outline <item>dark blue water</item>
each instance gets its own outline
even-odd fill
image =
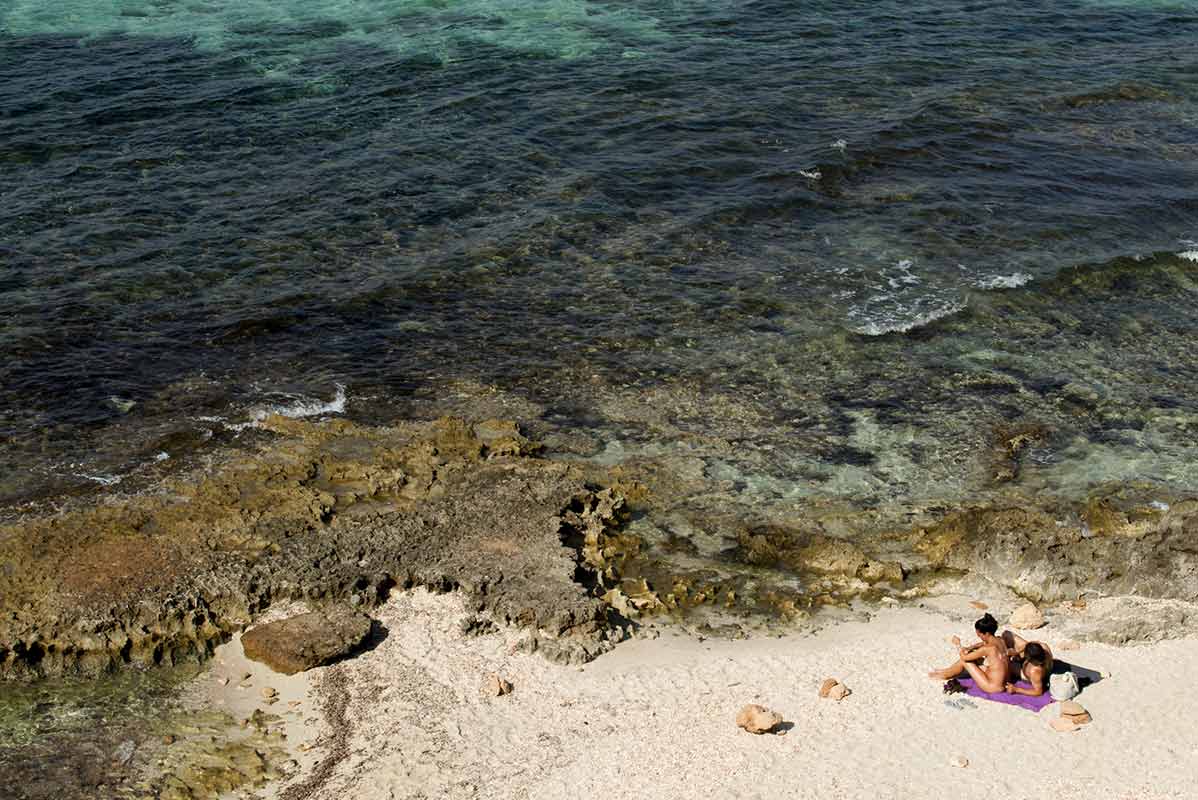
[[[848,463],[900,495],[911,488],[886,464],[895,424],[949,437],[963,412],[993,421],[1065,414],[1053,388],[1081,382],[1109,401],[1164,415],[1129,423],[1142,439],[1119,444],[1121,466],[1155,452],[1171,466],[1191,457],[1196,317],[1188,261],[1163,255],[1198,250],[1198,5],[1187,3],[744,2],[370,3],[64,3],[0,0],[0,497],[10,500],[120,476],[137,464],[200,446],[219,428],[199,418],[245,419],[264,404],[326,401],[344,386],[351,415],[409,412],[408,400],[470,385],[529,399],[541,424],[586,425],[644,443],[671,436],[612,410],[635,392],[661,391],[675,426],[746,439],[806,419],[767,472],[823,480]],[[1138,255],[1173,260],[1126,286],[1062,292],[1053,276]],[[1001,374],[1020,387],[962,402],[950,383],[969,373]],[[868,436],[852,419],[863,398],[901,397],[900,421],[872,413]],[[699,395],[756,404],[735,427]],[[1114,423],[1073,417],[1091,441]],[[1156,328],[1129,334],[1123,317],[1133,311]],[[1134,473],[1102,462],[1093,481]],[[1157,478],[1185,482],[1191,475],[1168,465]]]

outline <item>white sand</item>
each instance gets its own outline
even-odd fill
[[[335,730],[322,719],[317,746],[303,757],[303,774],[270,792],[275,796],[373,800],[404,798],[582,798],[601,795],[628,798],[908,798],[995,795],[1023,798],[1193,798],[1198,788],[1198,733],[1191,687],[1198,672],[1198,638],[1121,648],[1092,644],[1060,655],[1075,663],[1112,674],[1077,698],[1095,719],[1077,733],[1057,734],[1046,725],[1056,706],[1037,713],[957,696],[949,699],[925,672],[952,660],[947,635],[968,636],[974,611],[962,598],[939,601],[938,608],[882,610],[870,622],[841,624],[815,635],[727,642],[675,636],[629,641],[583,669],[552,665],[538,656],[510,652],[520,633],[508,630],[477,638],[464,638],[457,626],[466,613],[459,596],[401,593],[375,614],[391,633],[376,649],[334,666],[311,671],[287,684],[286,694],[309,704],[309,690],[328,699],[348,693],[347,724]],[[794,725],[785,735],[752,735],[734,727],[736,711],[747,702],[764,703]],[[482,697],[478,689],[489,672],[497,672],[516,685],[511,696]],[[819,699],[818,686],[829,675],[845,682],[854,693],[842,702]],[[1034,636],[1055,646],[1065,637],[1052,624]],[[964,769],[949,763],[959,755],[969,760]]]

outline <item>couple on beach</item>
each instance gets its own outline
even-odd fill
[[[1042,696],[1048,689],[1048,681],[1053,665],[1053,655],[1044,643],[1028,641],[1009,630],[997,636],[998,622],[989,612],[975,622],[975,629],[981,641],[965,648],[957,636],[952,637],[951,642],[957,648],[959,658],[954,664],[946,668],[929,672],[929,677],[942,681],[950,680],[967,673],[981,690],[988,693],[1002,692],[1032,696]],[[1028,681],[1031,689],[1015,685],[1021,680]]]

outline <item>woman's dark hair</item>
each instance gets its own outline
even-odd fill
[[[1046,663],[1047,653],[1044,647],[1040,643],[1033,642],[1026,645],[1023,656],[1026,662],[1042,666]]]
[[[979,633],[983,633],[993,635],[996,633],[998,626],[997,620],[989,613],[987,613],[975,622],[975,630]]]

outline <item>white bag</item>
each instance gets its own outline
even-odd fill
[[[1069,700],[1078,695],[1080,689],[1076,675],[1072,671],[1062,673],[1052,674],[1049,680],[1049,693],[1055,700],[1060,701]]]

